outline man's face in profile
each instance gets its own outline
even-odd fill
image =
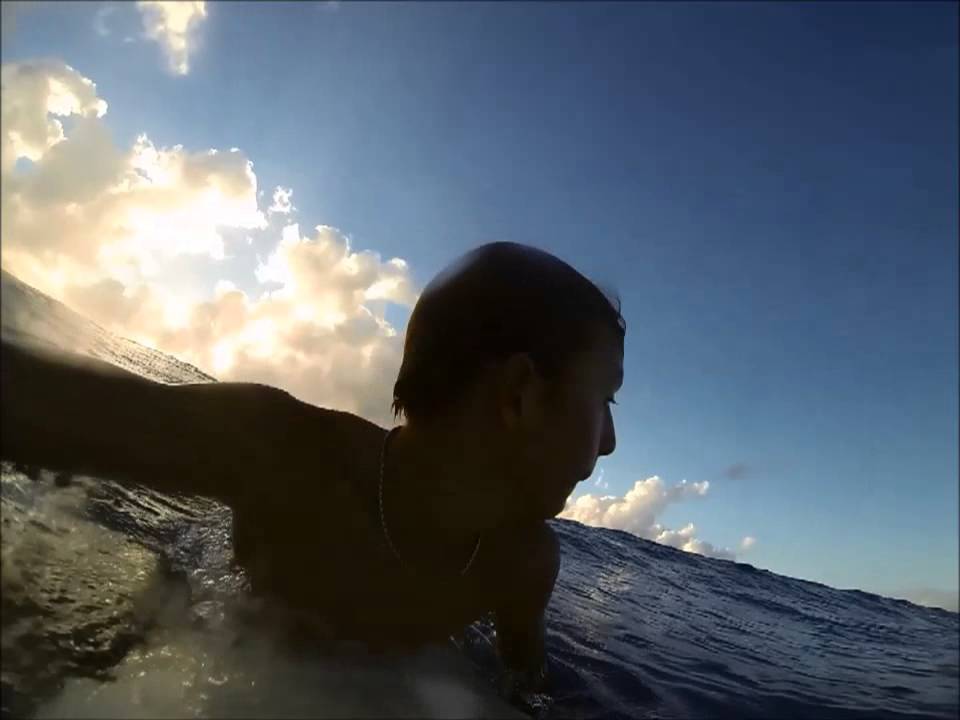
[[[529,512],[541,519],[552,518],[564,510],[566,501],[578,483],[590,477],[598,458],[612,453],[617,443],[610,404],[623,380],[623,352],[621,340],[610,330],[602,329],[597,332],[594,343],[586,350],[574,353],[569,363],[557,377],[549,381],[549,391],[543,412],[542,426],[526,452],[526,476],[520,479]]]

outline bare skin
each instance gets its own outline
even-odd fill
[[[235,557],[250,573],[255,590],[334,628],[336,636],[383,648],[415,646],[444,639],[490,611],[495,613],[499,649],[506,667],[538,679],[545,664],[544,617],[560,564],[559,545],[545,520],[558,514],[576,483],[590,476],[596,459],[613,451],[615,440],[608,403],[622,381],[622,346],[606,331],[599,331],[594,349],[577,355],[564,377],[548,381],[539,376],[527,356],[517,355],[483,377],[472,394],[446,416],[428,424],[403,426],[393,437],[384,461],[383,516],[402,563],[385,544],[379,505],[380,462],[386,430],[353,415],[308,405],[275,388],[245,383],[218,383],[172,386],[158,384],[94,359],[64,356],[2,343],[2,458],[66,471],[138,483],[163,491],[187,492],[216,498],[233,508]],[[460,575],[480,536],[482,545],[468,573]]]

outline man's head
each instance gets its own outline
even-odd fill
[[[566,263],[544,251],[518,244],[501,242],[481,246],[454,262],[426,286],[408,322],[402,365],[394,389],[394,411],[405,416],[411,427],[455,426],[479,439],[505,486],[503,496],[518,492],[527,512],[547,518],[559,513],[574,485],[591,474],[597,457],[614,451],[615,437],[609,403],[621,383],[625,323],[616,305],[589,280]]]

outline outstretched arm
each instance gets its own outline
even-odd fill
[[[266,430],[276,433],[286,419],[296,419],[303,404],[276,388],[246,383],[213,383],[170,385],[154,382],[101,361],[87,357],[16,345],[3,341],[0,364],[2,424],[0,428],[0,452],[2,458],[61,470],[141,483],[163,491],[177,491],[205,495],[231,504],[241,492],[236,480],[264,462]]]

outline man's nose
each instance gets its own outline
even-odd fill
[[[616,433],[611,413],[608,407],[604,433],[599,450],[599,456],[604,456],[611,455],[614,451],[616,447]]]

